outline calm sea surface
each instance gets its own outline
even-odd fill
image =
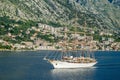
[[[89,68],[71,69],[53,69],[52,65],[48,63],[49,62],[43,60],[43,57],[47,54],[51,52],[51,53],[54,51],[35,51],[17,52],[12,52],[6,51],[8,52],[0,52],[0,80],[120,80],[120,52],[108,51],[110,52],[106,51],[102,52],[102,51],[95,52],[95,56],[98,62],[94,67]]]

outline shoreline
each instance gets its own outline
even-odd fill
[[[62,49],[46,49],[34,50],[14,50],[4,49],[0,49],[0,52],[5,51],[15,51],[19,52],[24,51],[60,51]],[[120,51],[120,50],[92,50],[95,51]]]

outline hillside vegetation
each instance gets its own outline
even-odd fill
[[[61,38],[60,36],[56,38],[56,35],[48,32],[44,33],[44,30],[37,31],[36,29],[40,30],[38,25],[39,23],[54,27],[54,28],[65,27],[72,31],[72,29],[73,31],[75,26],[79,27],[78,31],[83,32],[87,32],[85,33],[92,31],[95,33],[91,35],[93,36],[95,40],[101,41],[102,39],[102,37],[113,38],[114,38],[116,42],[119,42],[120,40],[120,16],[120,11],[119,0],[0,0],[0,39],[9,42],[10,44],[14,44],[17,43],[21,44],[22,41],[27,41],[35,43],[36,39],[41,39],[46,41],[52,43],[59,41]],[[8,43],[3,44],[0,44],[1,46],[5,48],[5,47],[9,49],[11,46],[6,47],[5,45]],[[100,35],[101,32],[108,34],[112,34],[112,36],[108,35]],[[34,37],[37,37],[34,39],[30,39]],[[85,21],[86,23],[86,28],[85,25]]]

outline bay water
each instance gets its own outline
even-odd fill
[[[120,51],[98,51],[94,53],[95,55],[95,57],[98,63],[94,66],[90,68],[86,68],[72,69],[54,69],[52,65],[48,62],[42,59],[48,54],[51,53],[55,52],[53,51],[21,51],[17,52],[13,51],[0,51],[0,80],[120,80]]]

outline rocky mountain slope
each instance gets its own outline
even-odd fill
[[[119,0],[112,2],[114,0],[0,0],[0,16],[10,16],[10,18],[17,20],[32,20],[48,24],[53,23],[63,25],[72,25],[73,27],[75,20],[76,22],[77,21],[78,25],[84,25],[84,21],[86,21],[89,28],[91,28],[99,30],[106,30],[112,31],[110,32],[115,31],[119,32],[120,28],[120,8],[118,7],[116,7],[116,3],[119,4]],[[76,19],[76,13],[78,18],[77,20]]]
[[[35,49],[41,45],[44,46],[52,46],[56,47],[57,43],[61,42],[64,36],[62,30],[64,30],[67,25],[67,30],[72,32],[76,29],[75,26],[78,26],[76,31],[80,31],[82,34],[81,35],[77,35],[77,37],[82,38],[84,34],[83,33],[88,33],[85,35],[89,37],[89,36],[93,37],[93,43],[95,42],[97,43],[93,45],[96,46],[96,49],[103,50],[119,50],[120,48],[120,15],[120,9],[119,0],[0,0],[0,49],[9,49],[13,50],[20,49]],[[68,37],[72,37],[72,35],[68,34]],[[58,43],[57,48],[59,45]],[[68,38],[71,39],[73,38]]]

